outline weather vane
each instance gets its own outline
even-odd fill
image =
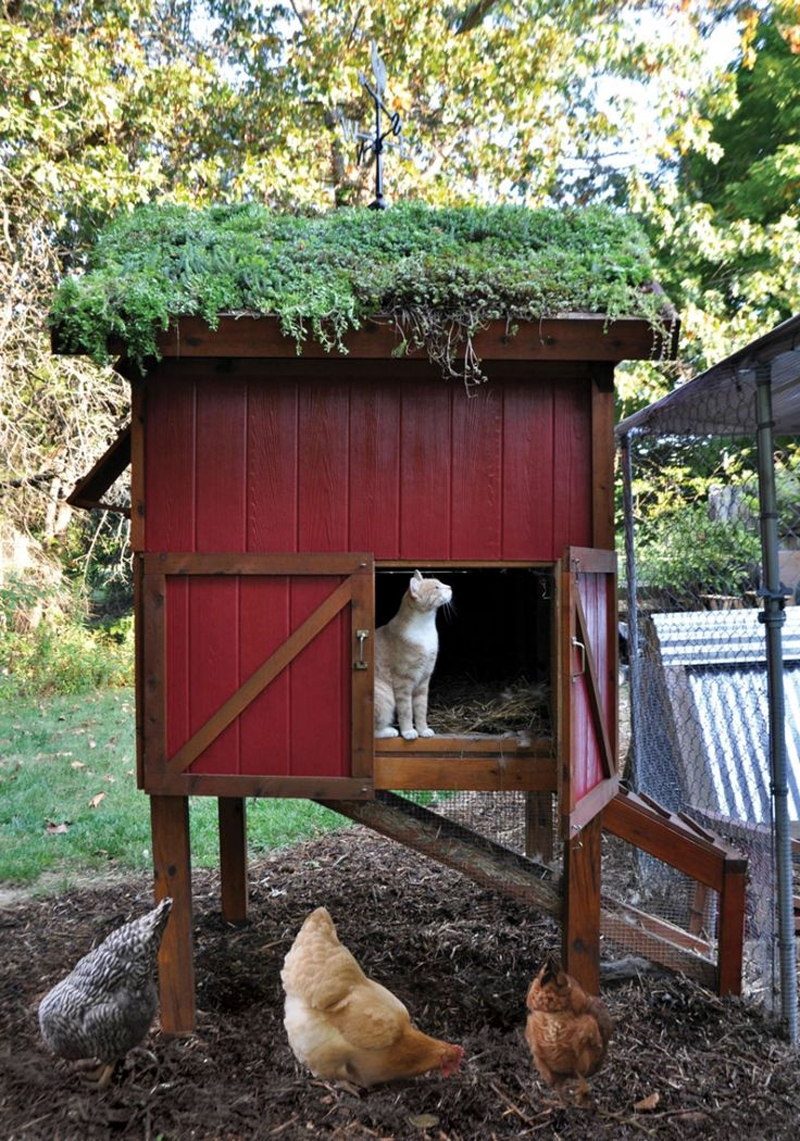
[[[383,99],[386,86],[386,68],[378,53],[376,42],[371,42],[371,62],[374,79],[374,86],[361,71],[358,75],[359,81],[373,99],[375,107],[375,125],[374,134],[359,131],[356,136],[358,141],[357,160],[359,164],[369,152],[375,154],[375,200],[369,204],[369,209],[386,209],[383,192],[383,155],[385,140],[391,136],[397,138],[402,134],[399,113],[390,111],[385,104]],[[381,113],[389,119],[389,128],[382,133]]]

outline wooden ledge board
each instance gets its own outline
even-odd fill
[[[422,757],[384,756],[376,755],[374,760],[373,781],[376,789],[552,792],[557,790],[557,768],[555,758],[488,757]]]
[[[541,757],[551,758],[555,755],[552,740],[544,738],[533,741],[526,741],[516,735],[501,735],[472,733],[461,735],[439,735],[407,741],[400,737],[390,738],[375,738],[375,754],[408,759],[417,755],[426,757],[430,755],[460,757],[475,754],[506,757],[523,755],[528,758]]]
[[[663,331],[655,331],[644,318],[620,318],[608,323],[603,315],[569,314],[539,321],[515,323],[517,334],[511,335],[505,321],[494,321],[477,333],[473,340],[474,348],[481,360],[584,360],[617,362],[628,359],[674,358],[676,352],[677,323],[664,322]],[[282,334],[277,317],[268,316],[222,316],[215,331],[200,317],[182,317],[157,338],[159,353],[168,358],[212,357],[294,358],[298,356],[295,340]],[[375,320],[343,338],[347,353],[351,358],[388,359],[400,347],[401,339],[392,322]],[[315,341],[309,340],[302,345],[302,356],[306,358],[341,358],[341,354],[331,353]],[[123,345],[111,343],[108,349],[113,353],[124,352]],[[425,360],[425,351],[417,351],[409,356]]]

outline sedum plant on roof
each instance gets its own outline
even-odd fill
[[[127,356],[144,369],[147,358],[158,356],[156,335],[178,317],[198,315],[215,328],[220,314],[271,314],[300,349],[310,336],[332,351],[344,351],[343,336],[377,315],[395,324],[401,335],[400,349],[423,348],[447,375],[459,375],[469,382],[481,381],[480,363],[472,350],[472,335],[491,319],[519,322],[574,312],[647,318],[656,326],[665,300],[652,289],[653,265],[645,237],[633,219],[603,207],[557,210],[502,206],[435,209],[409,202],[384,211],[344,209],[316,215],[276,213],[254,204],[196,209],[180,205],[148,205],[121,216],[101,231],[84,273],[66,278],[56,292],[50,319],[60,349],[108,362],[110,342],[121,343]]]

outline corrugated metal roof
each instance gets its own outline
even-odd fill
[[[622,421],[615,430],[619,439],[632,431],[663,435],[755,435],[756,425],[755,396],[755,369],[758,364],[770,363],[772,367],[771,381],[773,414],[776,433],[789,435],[800,434],[800,314],[792,317],[659,400]]]
[[[703,812],[752,824],[769,825],[771,818],[771,779],[768,753],[769,713],[763,627],[755,610],[653,615],[657,637],[657,653],[661,663],[679,751],[679,760],[696,806]],[[793,823],[800,821],[800,608],[788,608],[784,642],[784,688],[786,707],[786,741],[789,776],[789,814]]]
[[[762,611],[751,608],[713,611],[664,613],[653,615],[653,621],[659,640],[662,662],[671,665],[766,662],[765,628],[759,617]],[[785,622],[782,628],[783,661],[800,661],[800,607],[790,606],[785,611]]]

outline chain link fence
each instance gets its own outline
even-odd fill
[[[780,1003],[780,973],[777,949],[777,894],[770,755],[770,718],[765,627],[763,621],[759,489],[754,409],[732,385],[726,389],[731,407],[716,409],[726,392],[717,390],[683,434],[658,435],[633,431],[623,438],[624,536],[620,598],[631,712],[629,746],[623,769],[630,786],[719,836],[748,857],[744,993],[777,1013]],[[783,645],[790,817],[796,834],[800,813],[800,449],[795,439],[777,440],[775,454],[781,577],[786,603]],[[713,945],[717,932],[716,897],[666,865],[640,853],[636,855],[627,892],[642,907]],[[729,435],[710,434],[721,421],[736,430]],[[795,857],[795,892],[799,868]]]

